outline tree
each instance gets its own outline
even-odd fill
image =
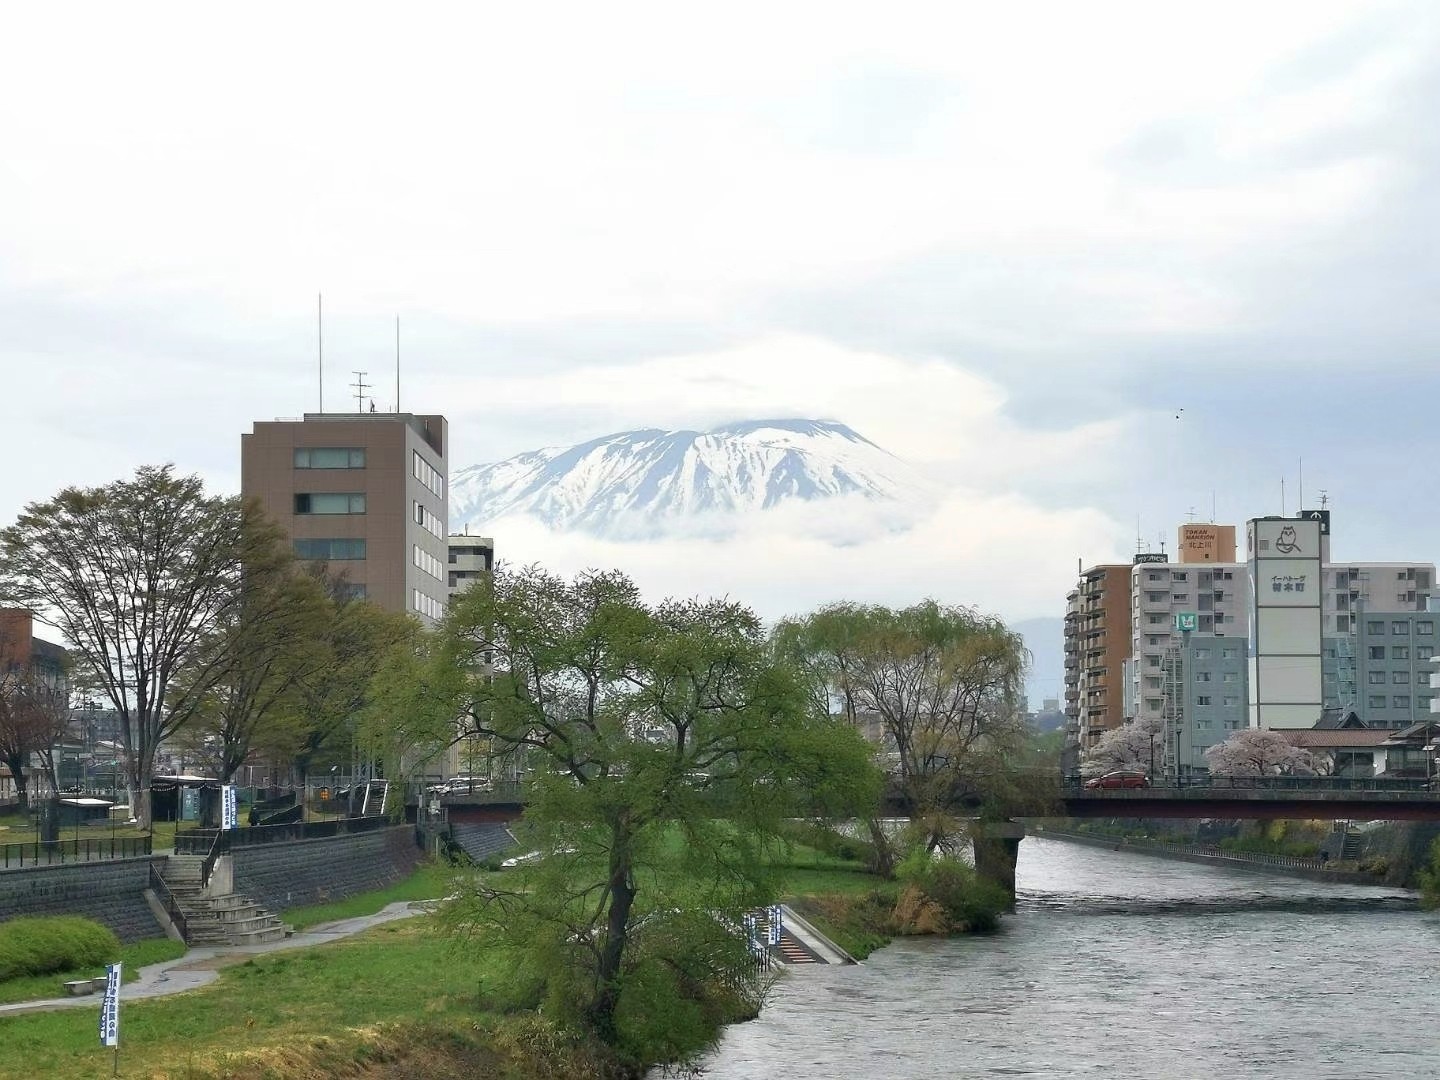
[[[1096,776],[1118,770],[1137,771],[1153,777],[1163,765],[1164,751],[1164,721],[1159,718],[1136,717],[1106,732],[1082,755],[1081,773],[1086,776]]]
[[[1308,775],[1314,772],[1308,752],[1291,744],[1278,732],[1252,728],[1238,731],[1224,742],[1210,747],[1205,753],[1213,776],[1257,776],[1283,774],[1299,774]]]
[[[126,776],[133,811],[144,827],[150,822],[150,784],[157,748],[190,719],[225,667],[220,628],[241,600],[244,568],[261,564],[275,551],[276,527],[265,519],[255,503],[206,495],[199,476],[178,476],[169,467],[141,467],[133,478],[91,489],[67,488],[49,501],[28,504],[15,524],[0,532],[0,593],[30,610],[36,618],[57,628],[119,715]]]
[[[38,755],[52,790],[58,786],[53,753],[55,743],[63,737],[68,720],[68,695],[62,682],[46,674],[33,661],[28,659],[22,663],[8,664],[0,662],[0,759],[8,768],[16,788],[19,810],[28,810],[31,760]],[[0,661],[5,651],[0,647]]]
[[[961,800],[989,802],[995,814],[1023,788],[1009,772],[1027,742],[1027,728],[1019,705],[1028,657],[1022,639],[999,620],[962,606],[944,606],[931,600],[903,609],[837,603],[776,627],[776,648],[806,674],[812,711],[826,716],[835,710],[854,726],[874,722],[892,775],[929,850],[947,845],[959,826],[952,808]],[[872,820],[871,835],[881,853],[889,849],[884,830]],[[893,851],[883,861],[893,867]]]
[[[492,739],[500,747],[526,752],[533,767],[525,821],[541,854],[515,888],[482,888],[453,909],[454,926],[502,943],[551,1016],[566,1017],[620,1054],[630,1069],[696,1053],[714,1036],[721,1021],[755,1009],[762,991],[738,929],[744,911],[772,900],[776,884],[765,852],[778,841],[782,821],[810,805],[800,793],[861,791],[869,774],[866,749],[848,729],[807,716],[800,690],[787,666],[775,662],[754,613],[724,600],[643,603],[633,582],[618,572],[586,573],[569,582],[538,569],[500,569],[469,588],[452,607],[410,716],[428,718],[438,739],[455,730]]]
[[[298,695],[304,682],[317,676],[333,658],[325,646],[335,612],[316,578],[299,570],[284,548],[246,575],[241,601],[227,612],[218,627],[215,644],[222,656],[218,673],[210,669],[208,654],[198,654],[194,668],[195,676],[212,682],[197,707],[195,721],[185,733],[222,782],[228,783],[257,747],[272,748],[304,738],[304,710],[299,708]],[[181,681],[192,674],[187,668]]]

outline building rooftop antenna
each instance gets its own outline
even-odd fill
[[[1319,505],[1323,510],[1328,504],[1328,494],[1325,489],[1321,489],[1319,497]]]
[[[367,372],[361,371],[353,371],[356,379],[351,385],[357,400],[356,413],[362,413],[366,410],[364,404],[367,390],[371,388],[364,378]]]

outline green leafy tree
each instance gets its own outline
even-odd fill
[[[827,606],[805,617],[784,622],[775,631],[776,649],[806,675],[812,713],[837,714],[870,735],[911,818],[914,834],[928,851],[950,846],[965,832],[955,807],[979,804],[989,816],[1002,816],[1031,801],[1014,767],[1023,757],[1028,732],[1019,706],[1028,658],[1022,639],[999,620],[961,606],[944,606],[930,600],[902,609],[844,603]],[[898,854],[887,831],[872,820],[871,833],[882,872],[892,871]]]
[[[864,745],[843,726],[809,715],[792,671],[775,661],[754,613],[726,600],[643,603],[634,584],[618,572],[585,574],[569,582],[537,569],[501,569],[478,582],[455,602],[411,708],[413,740],[432,724],[432,739],[478,734],[504,749],[526,753],[533,768],[525,820],[538,855],[511,888],[487,887],[455,904],[450,917],[457,928],[500,944],[514,961],[513,986],[529,986],[551,1016],[565,1018],[612,1048],[633,1071],[652,1061],[687,1059],[707,1046],[723,1021],[753,1012],[763,991],[737,929],[744,911],[772,900],[776,886],[771,858],[784,818],[811,807],[879,793]]]
[[[178,476],[167,466],[140,468],[133,478],[90,489],[68,488],[49,501],[28,504],[15,524],[0,532],[0,595],[25,607],[64,635],[93,685],[108,698],[119,717],[126,781],[135,815],[147,827],[150,820],[150,784],[157,748],[190,720],[225,668],[221,629],[241,600],[245,568],[262,565],[275,551],[276,527],[265,519],[257,504],[207,495],[199,476]]]

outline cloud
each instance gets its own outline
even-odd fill
[[[930,516],[906,532],[883,534],[839,546],[800,527],[806,514],[838,511],[803,506],[788,512],[753,515],[738,522],[736,531],[723,539],[688,538],[619,543],[572,533],[560,534],[525,516],[493,521],[484,531],[495,538],[497,558],[515,565],[538,563],[563,574],[611,566],[626,571],[652,598],[727,595],[749,605],[771,620],[842,600],[900,605],[931,597],[946,603],[967,603],[1014,620],[1049,614],[1073,583],[1073,558],[1095,561],[1123,548],[1122,530],[1103,515],[1091,510],[1050,511],[1014,496],[954,492],[943,500]]]

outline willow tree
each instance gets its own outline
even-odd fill
[[[66,488],[49,501],[28,504],[14,524],[0,532],[0,595],[62,632],[83,675],[111,704],[119,717],[125,776],[133,812],[145,827],[150,823],[150,788],[157,748],[189,720],[223,671],[226,657],[220,628],[241,601],[244,570],[273,559],[279,535],[254,504],[207,494],[199,476],[178,476],[167,466],[139,468],[133,478],[94,488]]]
[[[525,758],[532,771],[525,822],[540,857],[508,887],[483,887],[455,903],[450,917],[458,927],[500,943],[517,964],[512,984],[533,984],[549,1015],[572,1021],[615,1050],[631,1072],[650,1062],[689,1057],[705,1047],[723,1020],[755,1010],[761,991],[738,930],[745,910],[773,901],[777,885],[770,853],[788,816],[808,810],[810,793],[830,801],[864,791],[871,775],[862,742],[842,725],[808,716],[792,672],[773,657],[756,614],[725,599],[645,603],[632,582],[619,572],[587,573],[567,581],[538,569],[501,569],[477,582],[455,601],[425,673],[392,684],[411,686],[417,698],[404,709],[417,742],[427,716],[435,738],[478,736]]]
[[[944,606],[930,600],[902,609],[844,603],[826,606],[805,617],[784,621],[775,629],[775,648],[806,674],[812,712],[837,715],[869,734],[926,849],[944,846],[961,832],[958,807],[971,814],[977,804],[1000,813],[1023,798],[1012,765],[1023,751],[1028,735],[1020,703],[1028,657],[1022,639],[1000,620],[961,606]],[[878,822],[870,825],[882,863],[893,857]]]

